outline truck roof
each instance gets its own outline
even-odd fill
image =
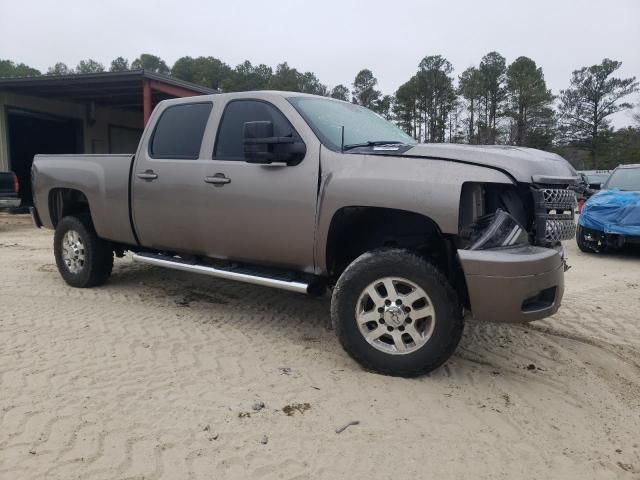
[[[298,92],[270,90],[258,90],[256,91],[246,91],[236,92],[218,93],[182,98],[178,98],[165,100],[163,101],[170,104],[177,103],[184,103],[190,101],[199,102],[206,98],[215,101],[216,99],[232,97],[235,98],[258,98],[279,97],[283,98],[300,97],[310,97],[341,102],[342,100],[335,99],[328,97]]]

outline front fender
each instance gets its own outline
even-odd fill
[[[512,180],[502,172],[486,167],[432,159],[350,154],[342,154],[323,149],[321,159],[322,174],[319,192],[319,211],[316,230],[315,263],[320,274],[326,273],[326,247],[331,223],[334,216],[341,208],[353,206],[386,208],[401,210],[419,214],[430,218],[443,234],[457,234],[461,190],[464,182],[513,184]]]

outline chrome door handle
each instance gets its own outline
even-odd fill
[[[145,172],[137,173],[136,176],[137,178],[145,180],[150,181],[154,180],[158,178],[157,174],[151,170],[146,170]]]
[[[224,174],[220,173],[216,173],[215,175],[211,176],[206,176],[204,180],[207,183],[213,184],[217,186],[222,186],[230,183],[231,179],[225,176]]]

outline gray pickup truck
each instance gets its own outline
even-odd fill
[[[55,229],[54,250],[59,273],[69,285],[82,288],[103,284],[111,273],[114,257],[132,251],[134,260],[148,264],[315,295],[331,290],[331,319],[345,351],[366,368],[385,374],[411,376],[434,370],[449,358],[461,338],[466,311],[477,319],[504,322],[525,322],[549,316],[558,310],[563,295],[564,259],[560,241],[574,237],[575,193],[566,188],[576,180],[576,173],[563,158],[546,152],[513,147],[419,144],[391,123],[363,107],[327,98],[288,92],[242,92],[163,101],[154,110],[135,155],[36,155],[33,170],[35,224]]]

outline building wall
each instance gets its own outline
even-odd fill
[[[95,122],[89,122],[87,106],[84,104],[20,95],[0,90],[0,171],[9,170],[9,161],[7,121],[7,110],[12,108],[25,110],[68,118],[80,120],[82,124],[84,149],[85,153],[108,153],[109,143],[109,125],[143,129],[143,117],[141,113],[98,106],[95,107]]]

